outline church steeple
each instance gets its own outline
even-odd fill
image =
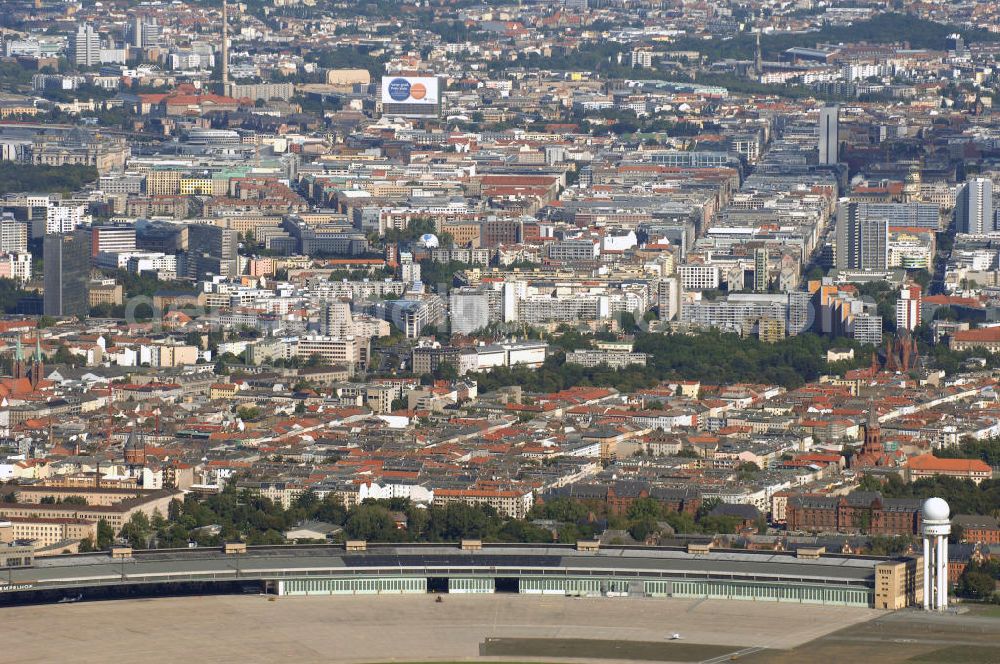
[[[756,40],[754,64],[754,72],[755,76],[760,77],[763,73],[763,65],[761,39],[761,30],[758,25],[756,32]]]
[[[36,334],[36,346],[30,368],[29,376],[32,389],[36,389],[44,374],[44,362],[40,342],[40,334]]]
[[[878,414],[873,402],[870,402],[867,420],[865,427],[863,450],[881,453],[883,450],[881,438],[881,432]]]
[[[762,14],[758,13],[756,19],[752,24],[755,32],[755,43],[754,58],[749,71],[753,78],[759,80],[763,73],[763,63],[761,39],[761,35],[763,20]]]
[[[125,463],[128,468],[130,476],[140,478],[141,483],[142,470],[146,462],[146,446],[145,435],[141,430],[137,432],[134,428],[129,434],[124,447],[123,454]]]
[[[879,467],[887,467],[896,464],[893,455],[886,453],[882,437],[878,414],[873,401],[870,401],[864,431],[863,442],[859,451],[851,457],[850,464],[852,468]]]
[[[22,343],[20,335],[17,336],[15,352],[12,365],[12,375],[14,379],[24,378],[26,375],[26,370]]]
[[[876,408],[874,406],[874,402],[870,400],[869,405],[867,423],[868,428],[879,427],[879,422]]]

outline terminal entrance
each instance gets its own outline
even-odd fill
[[[515,577],[500,577],[495,579],[495,592],[500,593],[520,593],[520,586],[519,579]]]
[[[495,592],[495,588],[494,579],[490,577],[453,577],[449,578],[448,589],[448,593],[459,594],[491,594]]]
[[[432,593],[469,594],[485,594],[500,592],[495,585],[495,580],[491,577],[470,576],[468,577],[431,577],[427,579],[427,592]],[[513,589],[506,592],[517,592],[517,579],[508,579],[514,584]]]

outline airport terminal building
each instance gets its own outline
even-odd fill
[[[582,596],[702,598],[802,603],[894,609],[916,604],[922,566],[918,558],[893,559],[827,554],[820,549],[800,549],[796,552],[718,550],[692,544],[687,548],[599,547],[596,542],[582,542],[577,545],[486,545],[474,540],[459,544],[383,545],[349,542],[345,546],[321,545],[246,547],[242,544],[213,549],[131,551],[123,548],[107,553],[36,559],[32,566],[7,570],[6,585],[0,584],[0,601],[17,601],[17,595],[42,600],[76,592],[113,596],[167,593],[191,587],[200,592],[265,592],[282,596],[352,594],[448,593],[510,593]]]

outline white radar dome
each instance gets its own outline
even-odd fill
[[[439,245],[439,240],[437,236],[433,234],[427,233],[429,234],[423,234],[420,238],[419,243],[424,246],[428,248],[437,248]]]
[[[922,506],[922,517],[924,521],[948,521],[950,516],[950,507],[946,501],[937,497],[933,497],[926,500]]]

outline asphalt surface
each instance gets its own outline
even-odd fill
[[[440,604],[429,595],[381,596],[287,597],[271,600],[263,596],[206,596],[10,607],[2,610],[7,634],[17,635],[6,642],[2,661],[20,664],[60,661],[102,664],[125,657],[132,661],[156,664],[196,659],[200,664],[274,662],[357,662],[482,660],[480,650],[487,639],[555,639],[563,641],[600,640],[622,643],[663,643],[676,632],[689,647],[675,650],[681,662],[704,652],[704,659],[718,659],[721,650],[693,645],[724,646],[749,655],[757,649],[790,648],[881,615],[876,610],[813,605],[707,600],[607,598],[577,598],[508,595],[446,596]]]

